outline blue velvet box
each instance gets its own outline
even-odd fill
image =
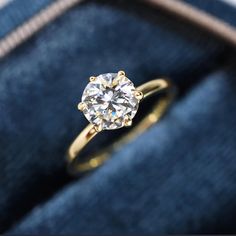
[[[1,233],[18,234],[92,234],[193,233],[235,233],[236,189],[236,95],[235,50],[209,34],[142,3],[121,1],[113,3],[94,1],[78,5],[41,31],[0,62],[0,227]],[[105,165],[89,175],[75,180],[66,173],[64,154],[69,144],[87,123],[82,114],[77,111],[76,107],[89,76],[109,72],[115,72],[120,69],[125,70],[129,78],[137,85],[163,75],[171,78],[179,89],[179,97],[162,121],[116,153],[112,157]],[[0,36],[2,37],[15,27],[51,2],[50,0],[43,0],[30,4],[30,0],[12,1],[7,7],[0,10]],[[220,1],[198,0],[189,0],[188,2],[236,26],[236,10]],[[106,143],[114,136],[113,132],[104,132],[101,138]],[[94,149],[100,149],[99,140],[93,144]]]

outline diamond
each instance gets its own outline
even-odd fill
[[[106,73],[108,74],[103,74],[96,77],[87,85],[83,93],[82,98],[82,102],[84,106],[83,112],[88,121],[97,126],[102,127],[103,130],[117,129],[127,125],[127,118],[130,122],[135,115],[138,109],[139,104],[139,100],[135,96],[135,88],[133,83],[124,75],[119,75],[116,73]]]

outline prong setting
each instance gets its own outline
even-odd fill
[[[139,105],[139,101],[134,94],[136,90],[133,83],[126,77],[124,72],[120,71],[119,73],[110,73],[98,75],[93,83],[89,82],[83,93],[82,98],[82,102],[87,106],[79,105],[78,108],[83,111],[84,114],[88,121],[94,125],[94,131],[99,132],[103,130],[111,130],[118,129],[122,127],[132,125],[132,120],[136,113],[138,109]],[[92,81],[95,79],[92,77]]]
[[[86,106],[87,105],[83,102],[80,102],[78,105],[78,110],[83,111],[85,110]]]
[[[124,125],[127,127],[131,126],[132,124],[132,119],[128,116],[126,116],[124,121]]]
[[[137,91],[137,89],[134,93],[135,98],[139,100],[139,101],[143,99],[144,96],[142,92],[141,91]]]
[[[112,82],[112,86],[114,87],[119,84],[120,78],[118,75],[115,79],[114,77],[114,80]]]
[[[120,77],[121,76],[125,76],[125,72],[121,70],[121,71],[118,72],[118,76]]]
[[[95,76],[91,76],[89,79],[90,82],[92,82],[96,81],[96,77]]]
[[[98,124],[100,125],[94,125],[94,130],[95,128],[96,132],[101,132],[103,129],[102,124]]]

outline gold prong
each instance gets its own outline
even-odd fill
[[[121,71],[118,72],[118,76],[125,76],[125,72],[121,70]]]
[[[81,111],[82,111],[86,108],[86,104],[84,102],[80,102],[78,105],[78,109]]]
[[[144,96],[142,92],[140,91],[136,91],[135,90],[134,95],[134,96],[137,98],[135,99],[142,100]]]
[[[98,124],[100,125],[94,125],[94,129],[98,132],[101,132],[103,130],[102,125],[103,124]]]
[[[132,121],[130,117],[128,116],[126,116],[124,123],[125,126],[128,127],[132,125]]]
[[[117,78],[114,78],[112,82],[112,86],[114,86],[118,85],[119,81],[119,77],[115,77]]]
[[[96,77],[94,76],[92,76],[89,78],[90,82],[94,82],[96,79]]]

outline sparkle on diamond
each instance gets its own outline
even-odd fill
[[[83,111],[86,118],[92,123],[96,125],[101,125],[103,129],[117,129],[123,127],[125,121],[128,116],[131,120],[134,117],[137,111],[139,102],[137,98],[135,98],[134,93],[135,89],[133,84],[127,77],[123,76],[119,76],[114,73],[110,73],[104,74],[98,76],[95,81],[89,83],[86,87],[83,93],[82,98],[82,102],[85,103],[86,107]]]

